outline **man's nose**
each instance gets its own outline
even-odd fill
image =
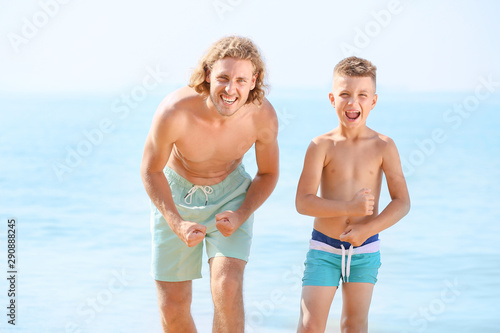
[[[230,81],[230,82],[227,83],[226,88],[225,90],[228,95],[232,95],[235,91],[235,87],[234,83]]]

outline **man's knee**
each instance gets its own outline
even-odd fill
[[[191,304],[191,289],[185,285],[180,284],[178,285],[172,283],[158,282],[157,280],[158,300],[159,306],[162,313],[165,319],[174,318],[179,315],[189,313],[190,308]]]
[[[246,263],[241,260],[229,258],[212,258],[211,265],[211,279],[212,289],[219,291],[235,293],[242,289],[243,279],[243,274],[244,268]]]
[[[217,292],[221,292],[225,294],[230,294],[234,295],[239,293],[242,289],[243,279],[242,275],[238,272],[228,271],[219,271],[213,275],[211,283],[212,283],[212,289]]]

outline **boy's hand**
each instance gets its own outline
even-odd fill
[[[239,227],[242,223],[239,223],[239,218],[238,214],[232,211],[226,211],[215,215],[216,221],[216,227],[221,233],[224,237],[228,237],[232,235]]]
[[[350,202],[351,206],[351,212],[350,216],[363,216],[372,215],[373,213],[375,201],[375,197],[370,194],[371,190],[366,188],[363,188],[356,193],[354,197]]]
[[[207,227],[203,225],[193,222],[188,221],[184,221],[180,226],[179,231],[177,234],[180,239],[190,247],[193,247],[197,245],[202,242],[206,234]]]
[[[344,242],[348,242],[354,246],[359,246],[363,244],[369,236],[367,237],[362,231],[362,224],[356,224],[352,225],[348,225],[344,231],[340,236],[339,239]]]

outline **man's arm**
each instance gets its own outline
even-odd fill
[[[378,216],[364,224],[354,225],[349,225],[340,237],[340,240],[349,242],[355,246],[361,245],[367,238],[380,232],[392,226],[405,216],[410,211],[410,199],[405,179],[403,173],[398,152],[395,144],[391,139],[387,138],[387,145],[383,155],[382,168],[385,174],[391,201],[386,207]]]
[[[362,216],[373,214],[374,197],[370,194],[370,190],[366,189],[362,189],[358,191],[352,200],[348,201],[324,199],[317,195],[325,162],[327,145],[325,142],[321,143],[321,138],[316,138],[311,142],[306,153],[303,170],[298,185],[296,197],[296,209],[301,214],[316,217]]]
[[[163,170],[170,156],[171,151],[176,138],[182,129],[182,120],[176,115],[175,110],[170,109],[163,102],[159,107],[154,117],[150,131],[146,140],[143,157],[141,165],[141,175],[146,191],[153,203],[161,213],[169,225],[182,241],[191,247],[196,245],[202,241],[206,232],[206,227],[202,225],[192,222],[184,221],[178,212],[173,201],[171,190]]]
[[[276,114],[273,108],[269,102],[265,101],[264,109],[265,115],[259,121],[255,146],[256,159],[258,170],[248,190],[244,201],[240,207],[234,212],[223,212],[216,215],[216,224],[218,229],[225,237],[229,236],[241,226],[265,201],[271,194],[277,183],[279,175],[279,151],[277,139],[278,129],[278,122]]]

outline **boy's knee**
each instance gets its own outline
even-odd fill
[[[324,328],[319,323],[309,320],[301,323],[300,324],[297,332],[300,333],[315,333],[320,332],[322,333]]]
[[[353,316],[348,316],[350,317],[346,317],[342,318],[341,323],[341,329],[342,333],[362,333],[367,332],[368,323],[367,318],[361,318]]]

